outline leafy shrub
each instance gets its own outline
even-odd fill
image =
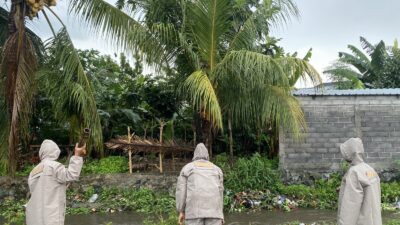
[[[385,222],[385,225],[400,225],[400,220],[392,220],[390,222],[389,220],[386,224]]]
[[[391,182],[393,183],[381,183],[381,189],[382,195],[381,193],[382,202],[391,203],[398,201],[400,197],[400,183],[396,182]]]
[[[36,165],[24,165],[22,169],[16,173],[16,176],[19,176],[24,177],[29,176],[30,172],[32,171],[35,166]]]
[[[110,188],[104,188],[97,193],[99,196],[96,202],[97,207],[96,211],[100,212],[119,211],[133,211],[147,213],[163,213],[173,211],[175,206],[175,201],[173,197],[162,193],[157,193],[149,189]],[[85,192],[71,191],[67,192],[68,204],[78,206],[80,207],[70,208],[67,211],[68,214],[85,214],[89,213],[92,207],[86,204],[91,196],[95,193],[94,188],[88,188]],[[84,203],[79,205],[79,203]]]
[[[5,225],[21,225],[25,224],[25,207],[24,209],[25,200],[16,201],[11,199],[7,199],[0,203],[0,217],[4,218],[6,222]]]
[[[299,185],[295,185],[281,186],[279,192],[287,196],[298,203],[300,207],[307,208],[330,209],[335,209],[337,206],[338,195],[337,188],[340,187],[341,178],[339,174],[334,174],[328,179],[321,179],[316,181],[314,186]]]
[[[277,165],[276,161],[270,160],[257,153],[251,157],[247,159],[245,158],[241,158],[237,160],[231,169],[225,170],[225,189],[236,191],[253,190],[263,190],[267,189],[272,190],[276,190],[281,182],[279,173],[277,169]]]
[[[83,174],[100,174],[119,173],[124,173],[128,171],[128,160],[126,157],[120,156],[109,156],[109,157],[98,160],[91,161],[85,162],[82,170]]]

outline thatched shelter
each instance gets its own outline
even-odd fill
[[[159,165],[155,167],[157,167],[162,174],[163,170],[163,156],[166,154],[171,154],[174,164],[175,155],[182,153],[194,151],[194,147],[187,143],[181,142],[175,140],[163,141],[162,144],[159,140],[153,139],[144,139],[137,136],[131,135],[126,135],[124,136],[120,136],[105,143],[106,147],[111,150],[116,150],[118,149],[128,153],[129,157],[129,169],[131,174],[133,166],[132,161],[132,154],[147,153],[154,153],[159,154]]]

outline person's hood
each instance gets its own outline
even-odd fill
[[[61,152],[58,146],[54,141],[50,140],[44,140],[42,144],[41,145],[39,152],[39,156],[41,160],[50,160],[54,161],[57,160]]]
[[[196,147],[194,152],[193,161],[202,159],[205,160],[209,160],[209,155],[208,151],[206,147],[203,143],[199,143]]]
[[[351,138],[339,146],[342,155],[344,159],[350,162],[354,165],[358,164],[359,163],[364,162],[363,155],[364,157],[364,149],[362,141],[360,138]]]

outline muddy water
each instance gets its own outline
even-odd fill
[[[304,223],[321,222],[335,222],[336,211],[312,210],[298,210],[289,213],[279,212],[273,212],[267,211],[252,213],[240,213],[226,214],[226,224],[233,225],[275,225],[287,222],[300,221]],[[146,215],[133,213],[119,213],[115,214],[97,214],[77,216],[69,216],[66,220],[66,225],[98,225],[110,222],[114,225],[142,225]],[[400,219],[400,213],[384,213],[384,220]]]
[[[335,211],[321,210],[309,210],[303,209],[288,213],[273,211],[267,211],[248,213],[239,213],[225,214],[226,218],[226,225],[276,225],[288,222],[298,221],[309,224],[315,222],[335,222],[336,213]],[[143,220],[149,217],[149,215],[127,212],[123,213],[107,214],[99,214],[101,213],[87,215],[67,216],[66,221],[66,225],[103,225],[112,222],[112,225],[143,225]],[[400,212],[395,213],[383,213],[384,221],[393,220],[400,220]],[[4,224],[4,222],[0,217],[0,224]]]

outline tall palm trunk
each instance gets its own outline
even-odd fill
[[[194,144],[201,143],[199,142],[204,143],[209,151],[211,158],[212,152],[212,137],[213,139],[212,130],[212,124],[210,120],[205,116],[205,112],[195,113],[196,129],[196,134],[197,134],[196,138],[196,142],[198,142]]]
[[[8,171],[10,175],[15,175],[17,167],[18,155],[18,148],[20,141],[20,118],[21,112],[23,113],[25,106],[24,104],[31,104],[23,101],[28,100],[24,98],[29,90],[22,90],[25,81],[20,81],[24,78],[18,77],[22,74],[29,74],[33,65],[21,65],[30,62],[26,61],[27,45],[27,40],[25,30],[25,23],[24,18],[26,8],[25,1],[17,0],[11,0],[11,8],[9,16],[9,25],[8,23],[9,32],[8,37],[5,43],[4,51],[5,55],[3,65],[6,79],[5,80],[5,97],[7,106],[9,125],[8,150]]]
[[[17,165],[17,152],[19,136],[18,127],[18,116],[15,112],[17,106],[14,101],[16,96],[15,97],[16,82],[18,66],[18,51],[12,51],[5,60],[7,61],[6,80],[6,95],[8,112],[10,124],[10,130],[8,142],[8,169],[10,174],[13,175],[15,174]],[[11,41],[12,37],[15,36],[18,31],[17,24],[21,18],[19,15],[22,7],[18,0],[12,0],[12,4],[10,13],[9,18],[9,33],[8,40]]]

